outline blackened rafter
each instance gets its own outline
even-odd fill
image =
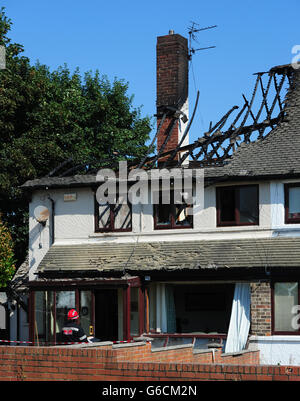
[[[168,157],[163,166],[173,165],[180,167],[187,158],[197,162],[199,166],[206,166],[224,163],[225,159],[229,158],[242,142],[254,142],[267,136],[272,129],[284,119],[284,103],[282,99],[283,86],[287,81],[290,86],[291,66],[282,66],[279,70],[273,69],[268,72],[260,72],[254,75],[257,75],[250,102],[243,93],[244,104],[231,123],[230,119],[239,107],[234,105],[215,125],[210,124],[209,130],[201,137],[193,143],[184,147],[178,146],[173,150],[166,152],[160,152],[155,156],[146,158],[140,168],[148,169],[153,167],[159,159]],[[259,102],[258,110],[255,112],[254,103]],[[266,84],[263,81],[263,76],[268,76]],[[175,163],[174,161],[179,154]]]

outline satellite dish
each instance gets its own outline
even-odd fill
[[[50,214],[48,208],[44,206],[37,206],[34,210],[34,216],[36,220],[40,223],[45,224],[48,219]]]

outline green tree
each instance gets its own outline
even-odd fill
[[[8,229],[4,223],[0,220],[0,288],[5,287],[7,283],[12,277],[15,271],[15,262],[13,248],[13,243],[12,238]]]
[[[47,66],[38,63],[31,65],[30,60],[22,55],[23,49],[21,45],[12,43],[8,36],[12,24],[2,7],[0,14],[0,44],[6,48],[6,69],[0,71],[0,209],[13,237],[17,262],[23,262],[27,248],[27,215],[28,203],[19,187],[27,180],[45,176],[65,160],[72,159],[68,167],[82,165],[82,169],[76,172],[85,173],[107,165],[114,165],[120,160],[137,160],[145,153],[151,127],[150,117],[141,117],[141,109],[133,107],[133,98],[127,94],[128,84],[122,80],[116,79],[112,82],[97,72],[88,72],[81,76],[79,70],[71,73],[66,65],[51,72]]]

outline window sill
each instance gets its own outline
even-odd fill
[[[267,342],[279,342],[283,341],[288,342],[292,342],[299,341],[300,343],[300,336],[297,332],[297,334],[288,334],[284,335],[282,334],[278,335],[274,334],[270,336],[254,336],[256,335],[250,336],[249,340],[252,342],[262,342],[260,341]]]
[[[272,227],[252,226],[232,226],[228,227],[205,228],[201,229],[202,228],[169,229],[154,229],[150,231],[137,232],[133,231],[129,232],[114,232],[94,233],[89,235],[89,238],[110,237],[115,237],[119,236],[124,237],[131,236],[138,236],[173,235],[186,233],[189,234],[205,234],[207,233],[216,234],[224,232],[239,232],[256,231],[260,232],[269,231],[271,235],[274,230]]]
[[[129,236],[153,236],[159,234],[159,235],[172,234],[177,234],[183,231],[185,232],[192,233],[196,233],[196,231],[192,228],[187,228],[183,230],[175,229],[153,229],[152,231],[138,232],[131,231],[129,232],[96,232],[92,234],[89,235],[89,238],[106,237],[113,237],[120,236],[124,237]]]
[[[217,224],[217,228],[224,227],[245,227],[254,226],[259,227],[259,223],[229,223],[223,222],[225,223],[219,223]]]

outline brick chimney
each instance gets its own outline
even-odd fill
[[[172,129],[170,139],[161,152],[165,152],[174,149],[178,144],[184,132],[188,122],[188,43],[187,39],[176,33],[170,30],[168,35],[158,37],[156,50],[157,60],[157,125],[158,127],[165,112],[167,112],[167,116],[164,121],[157,138],[157,151],[159,151],[164,143],[166,137]],[[187,135],[181,146],[187,145],[189,140]],[[173,126],[174,115],[179,115],[179,118]]]

